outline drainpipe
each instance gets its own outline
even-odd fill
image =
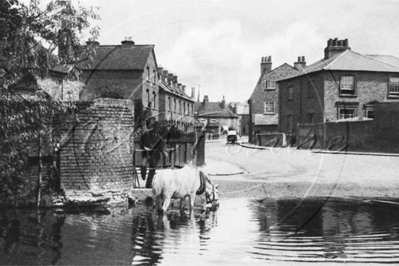
[[[248,142],[251,143],[252,143],[252,101],[250,98],[247,102],[249,105],[249,130],[248,134],[249,134]]]

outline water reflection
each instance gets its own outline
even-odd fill
[[[221,199],[221,208],[215,212],[206,212],[199,208],[195,209],[194,217],[190,219],[187,212],[181,212],[175,207],[165,216],[158,216],[151,205],[140,204],[129,209],[123,208],[105,212],[90,212],[79,210],[72,212],[56,212],[51,210],[39,212],[24,210],[0,210],[0,265],[194,265],[198,264],[227,265],[237,265],[262,263],[266,260],[279,261],[314,262],[349,262],[364,263],[377,262],[399,263],[399,204],[383,202],[375,200],[313,199],[300,200],[296,199],[273,200]]]
[[[260,234],[257,242],[250,252],[256,258],[260,259],[302,261],[367,262],[380,262],[399,263],[399,237],[398,233],[399,221],[397,214],[399,210],[399,205],[392,203],[381,203],[377,201],[363,201],[335,199],[323,200],[312,199],[302,201],[286,199],[277,201],[267,200],[255,202],[253,206],[255,215],[260,225]]]
[[[61,238],[61,228],[65,220],[65,216],[53,215],[47,217],[46,212],[16,211],[10,211],[1,214],[0,223],[0,264],[26,265],[47,264],[56,264],[61,256],[62,243],[60,242]],[[25,254],[28,256],[23,256]]]
[[[149,206],[137,206],[134,211],[133,215],[132,232],[133,260],[131,265],[154,265],[161,262],[164,263],[180,261],[181,263],[184,261],[188,262],[196,256],[201,255],[204,250],[207,250],[207,242],[209,239],[208,235],[210,230],[217,225],[217,213],[195,209],[193,218],[190,218],[188,212],[175,209],[168,211],[167,215],[159,216]]]

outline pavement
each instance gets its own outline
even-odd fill
[[[202,168],[204,172],[211,176],[223,176],[236,175],[243,174],[247,172],[248,171],[234,164],[229,163],[216,160],[208,159],[206,159],[205,162],[206,164]]]

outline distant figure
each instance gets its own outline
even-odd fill
[[[154,175],[155,175],[155,169],[157,165],[162,153],[163,156],[168,157],[165,147],[164,141],[163,140],[159,133],[160,126],[159,122],[154,119],[155,118],[150,118],[147,123],[149,130],[145,132],[142,136],[140,140],[140,146],[143,150],[142,155],[143,161],[141,167],[141,176],[144,181],[146,177],[147,167],[149,167],[148,177],[146,181],[146,188],[151,188]]]

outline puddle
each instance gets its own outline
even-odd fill
[[[196,208],[193,219],[189,219],[188,214],[173,208],[166,217],[158,217],[151,207],[140,204],[134,208],[118,210],[111,213],[92,213],[82,212],[68,213],[17,211],[0,211],[0,265],[6,265],[148,265],[198,265],[202,264],[237,265],[262,263],[307,262],[384,263],[399,263],[399,205],[389,200],[356,200],[334,199],[325,200],[309,199],[302,201],[298,199],[273,200],[267,199],[261,201],[245,199],[229,199],[220,199],[220,209],[215,212],[205,212]]]

